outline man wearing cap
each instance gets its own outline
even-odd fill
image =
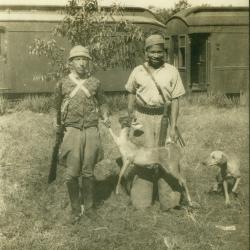
[[[109,122],[108,117],[108,108],[101,90],[100,81],[90,75],[90,69],[91,57],[87,48],[77,45],[71,49],[68,61],[70,70],[70,74],[60,80],[57,84],[55,94],[56,104],[58,108],[57,112],[61,112],[64,132],[64,136],[59,155],[59,162],[66,167],[65,178],[71,204],[72,212],[72,223],[78,222],[81,216],[81,204],[84,204],[85,214],[93,220],[97,214],[94,209],[94,198],[95,184],[93,172],[95,164],[102,159],[103,155],[98,127],[98,121],[101,115],[105,122]],[[79,186],[79,177],[81,177],[82,182],[81,189]],[[84,194],[80,199],[80,193]],[[59,127],[57,129],[63,129]]]
[[[164,38],[158,34],[154,34],[145,39],[145,50],[146,62],[142,65],[136,66],[130,75],[125,87],[128,92],[128,113],[132,121],[136,118],[143,126],[144,136],[144,146],[149,147],[158,147],[160,126],[164,108],[164,103],[171,105],[171,114],[169,118],[171,126],[168,126],[167,141],[171,141],[176,142],[177,138],[176,131],[177,120],[179,111],[179,97],[185,94],[185,90],[182,83],[178,70],[173,66],[164,62]],[[167,210],[179,205],[180,193],[173,190],[167,181],[159,176],[155,179],[155,169],[138,169],[132,183],[130,192],[132,204],[137,208],[145,208],[150,206],[153,201],[154,182],[158,189],[159,200],[162,209]],[[157,88],[157,84],[160,90]]]

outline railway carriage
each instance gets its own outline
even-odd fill
[[[191,91],[207,91],[226,94],[237,94],[248,90],[249,82],[249,7],[193,7],[184,10],[171,17],[166,23],[167,29],[167,46],[169,62],[174,65],[179,69],[182,79],[187,89]]]
[[[0,5],[0,93],[9,94],[46,93],[51,93],[54,89],[55,81],[47,81],[44,77],[45,73],[48,72],[49,67],[47,58],[35,56],[29,54],[29,47],[35,38],[45,39],[51,37],[51,32],[54,26],[63,20],[64,16],[63,12],[64,6],[42,5],[37,5]],[[156,18],[153,13],[146,9],[134,7],[124,7],[124,17],[128,20],[148,31],[156,31],[164,33],[166,28],[164,24],[160,23]],[[121,68],[115,68],[109,70],[97,72],[97,77],[102,80],[105,91],[109,92],[120,91],[125,91],[124,86],[131,70],[125,70]],[[69,45],[66,40],[60,40],[59,44],[66,48],[65,55],[68,55]],[[101,7],[108,10],[108,7]]]

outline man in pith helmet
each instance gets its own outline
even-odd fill
[[[78,222],[82,215],[81,205],[84,204],[84,214],[94,220],[97,216],[94,201],[95,181],[93,172],[95,164],[103,158],[103,153],[98,126],[98,121],[101,116],[105,122],[109,122],[108,117],[108,109],[101,87],[100,81],[91,75],[90,69],[91,57],[88,49],[80,45],[76,45],[70,51],[68,61],[70,70],[70,74],[60,80],[57,84],[55,94],[57,107],[61,108],[56,112],[61,112],[62,116],[62,121],[64,132],[64,137],[61,146],[59,157],[59,162],[66,167],[65,174],[65,179],[71,204],[72,212],[72,223]],[[82,185],[79,185],[79,180]],[[63,129],[61,127],[57,129]]]

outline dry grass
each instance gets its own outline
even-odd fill
[[[129,197],[124,193],[118,196],[113,194],[102,204],[98,210],[103,219],[103,224],[98,226],[86,220],[75,226],[65,225],[65,220],[70,211],[68,198],[63,180],[63,169],[59,169],[57,181],[49,186],[47,182],[48,167],[53,143],[54,132],[52,128],[52,120],[50,114],[40,114],[27,111],[0,116],[0,249],[23,249],[27,250],[42,249],[75,249],[140,250],[182,249],[189,250],[220,250],[237,249],[244,250],[249,248],[248,213],[249,209],[248,196],[249,175],[248,134],[248,111],[244,108],[216,108],[212,106],[185,105],[181,107],[179,126],[187,145],[183,150],[183,171],[189,185],[193,199],[201,204],[201,208],[192,212],[185,210],[176,210],[166,213],[160,212],[158,203],[146,211],[136,211],[129,204]],[[198,164],[208,153],[215,149],[236,152],[241,159],[242,181],[240,185],[240,195],[237,199],[232,197],[232,204],[231,208],[225,208],[223,196],[210,196],[206,194],[214,178],[214,173]],[[113,159],[119,156],[118,150],[112,141],[107,130],[100,126],[106,157]],[[236,231],[224,231],[216,228],[215,225],[236,225]],[[112,121],[115,131],[118,131],[117,119],[121,111],[113,114]]]

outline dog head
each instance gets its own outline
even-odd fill
[[[227,161],[225,154],[221,151],[213,151],[205,161],[203,161],[203,164],[210,167],[213,166],[218,166],[218,167],[226,163]]]

